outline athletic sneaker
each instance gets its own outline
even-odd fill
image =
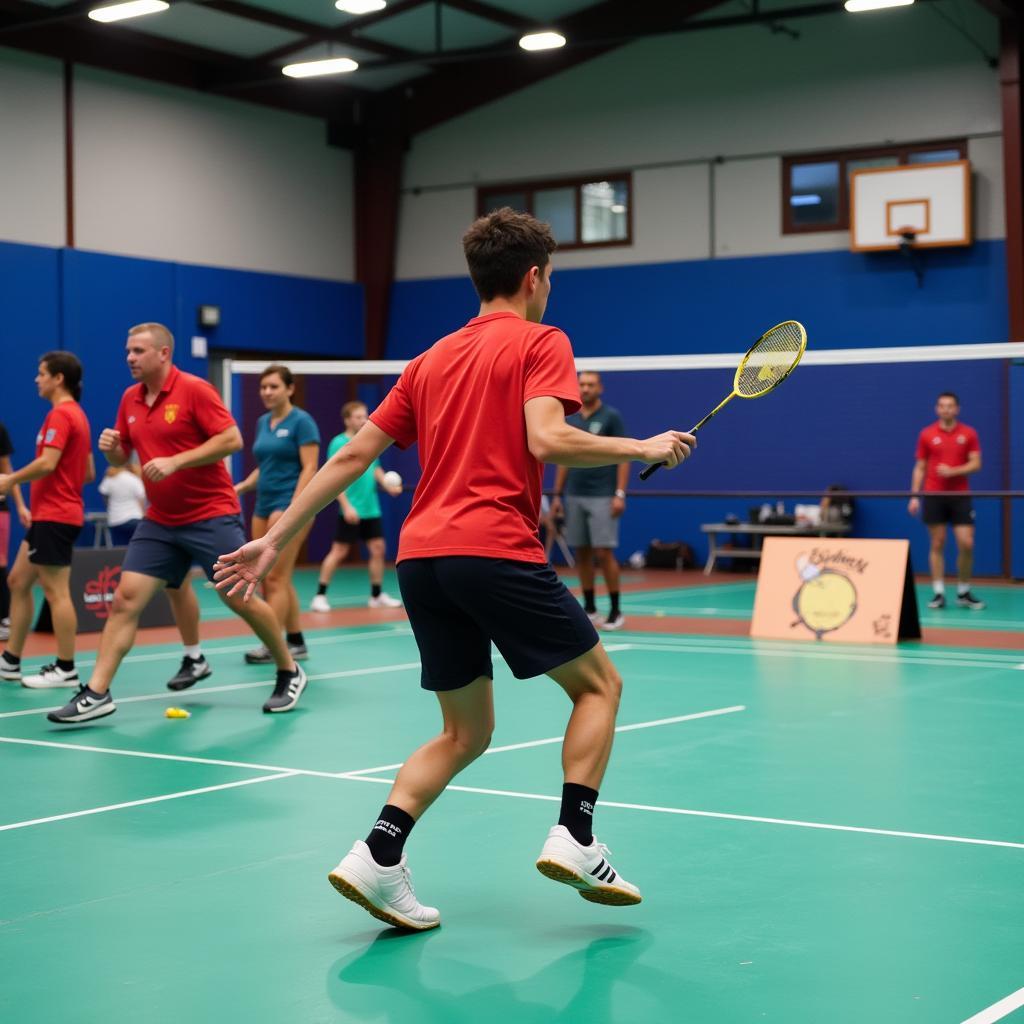
[[[263,705],[263,711],[267,713],[287,712],[295,708],[307,684],[307,675],[301,667],[297,665],[293,673],[278,672],[277,679],[273,693]]]
[[[556,825],[551,828],[536,865],[538,870],[548,878],[575,887],[582,898],[591,902],[609,905],[631,905],[640,903],[642,899],[639,889],[620,876],[606,859],[610,854],[608,847],[594,839],[589,846],[581,845],[563,825]]]
[[[37,674],[24,676],[22,680],[22,687],[37,689],[42,689],[66,687],[79,688],[81,684],[76,667],[69,670],[61,669],[57,664],[50,664],[42,667]]]
[[[109,691],[101,695],[90,690],[88,686],[84,686],[64,707],[47,715],[49,721],[57,723],[70,724],[88,721],[106,716],[116,711],[116,706]]]
[[[436,908],[421,905],[416,898],[405,856],[394,867],[384,867],[375,862],[366,843],[360,840],[355,843],[352,849],[328,875],[328,880],[340,894],[367,910],[372,916],[397,928],[424,930],[435,928],[440,924],[440,914]]]
[[[603,619],[603,616],[596,609],[592,611],[586,611],[587,616],[592,623],[599,626]]]
[[[273,658],[266,645],[262,645],[245,653],[244,660],[249,664],[273,664]],[[287,647],[289,652],[294,660],[306,660],[309,655],[306,643],[298,644],[287,643]]]
[[[20,661],[16,663],[7,660],[6,651],[0,657],[0,679],[15,682],[20,682],[22,678]]]
[[[5,641],[9,639],[10,633],[10,619],[7,617],[0,619],[0,641]]]
[[[310,610],[314,612],[326,613],[330,611],[331,607],[326,594],[317,594],[312,599],[310,603]]]
[[[196,658],[184,655],[177,673],[166,683],[168,690],[179,691],[189,688],[199,681],[211,675],[213,670],[203,655]]]
[[[381,594],[368,600],[368,607],[373,608],[397,608],[402,606],[402,602],[392,597],[383,591]]]
[[[929,601],[927,607],[931,609],[944,609],[946,606],[946,602],[944,594],[935,594],[931,601]]]
[[[982,610],[986,607],[985,602],[977,598],[969,591],[963,594],[959,594],[956,601],[957,606],[969,608],[973,610]]]
[[[613,617],[609,616],[600,626],[601,630],[613,631],[618,630],[623,628],[626,622],[625,618],[620,611]]]

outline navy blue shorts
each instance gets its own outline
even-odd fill
[[[246,542],[243,524],[238,514],[216,517],[176,527],[165,526],[147,518],[138,525],[128,545],[122,568],[126,572],[134,572],[164,580],[170,588],[180,588],[192,565],[198,564],[212,581],[213,567],[220,555],[234,551]]]
[[[548,564],[465,556],[402,560],[397,569],[402,598],[418,645],[422,664],[421,686],[432,691],[458,690],[482,675],[493,679],[491,644],[492,640],[517,679],[539,676],[588,652],[600,641],[597,632],[585,612]]]

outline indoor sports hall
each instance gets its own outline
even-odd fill
[[[703,1024],[989,1024],[1024,1021],[1024,760],[1024,193],[1021,5],[1006,0],[679,0],[673,3],[573,0],[0,0],[0,771],[0,1019],[21,1024],[245,1021],[250,1024],[688,1021]],[[203,524],[239,493],[245,539],[273,523],[263,431],[303,452],[308,475],[357,436],[415,359],[481,313],[462,245],[469,225],[506,208],[547,223],[556,243],[544,320],[571,340],[588,442],[693,432],[699,441],[682,466],[650,472],[544,466],[538,547],[588,614],[623,685],[610,764],[592,812],[603,855],[643,891],[636,906],[593,902],[536,865],[548,831],[564,812],[562,749],[572,704],[546,677],[516,678],[514,656],[493,649],[495,727],[489,744],[429,809],[404,848],[417,898],[441,912],[440,928],[392,928],[332,888],[331,869],[368,830],[410,754],[441,727],[395,552],[419,491],[424,444],[387,448],[365,479],[375,512],[332,497],[297,544],[294,573],[262,584],[273,640],[264,640],[218,596],[201,559],[145,607],[137,633],[117,632],[133,579],[174,573],[139,561],[143,533],[169,508]],[[151,405],[158,428],[241,438],[184,467],[145,455],[135,402]],[[85,433],[72,523],[45,511],[70,457],[50,417],[79,398]],[[530,409],[510,420],[480,399],[476,449],[532,444]],[[112,665],[114,712],[60,719]],[[142,525],[123,519],[111,492],[133,479]],[[154,388],[143,360],[160,351],[173,378]],[[280,650],[304,685],[283,689]],[[304,440],[278,428],[298,409]],[[532,495],[529,480],[489,508]],[[195,402],[171,393],[187,377]]]

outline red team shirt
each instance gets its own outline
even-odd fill
[[[54,406],[45,419],[36,439],[36,458],[40,457],[47,446],[57,449],[62,453],[55,469],[51,474],[30,483],[30,511],[34,522],[51,522],[80,526],[84,524],[84,504],[82,495],[91,447],[89,422],[80,405],[73,399]]]
[[[917,443],[916,458],[927,462],[923,487],[924,491],[969,491],[968,476],[958,476],[945,478],[938,475],[937,468],[940,463],[954,468],[965,465],[970,455],[981,451],[977,432],[972,428],[959,422],[950,432],[945,430],[937,422],[922,430]]]
[[[136,450],[143,466],[153,458],[172,456],[199,446],[216,434],[236,425],[213,386],[197,377],[173,367],[152,407],[145,403],[146,387],[144,383],[133,385],[124,392],[118,411],[116,425],[125,452]],[[241,509],[229,474],[223,460],[211,464],[180,470],[160,482],[143,479],[149,505],[145,517],[168,527],[185,525],[221,516],[239,514]]]
[[[539,563],[547,562],[538,532],[543,467],[528,450],[523,406],[528,399],[544,396],[558,398],[569,415],[582,407],[570,341],[558,328],[531,323],[508,311],[473,318],[464,328],[444,338],[412,362],[370,419],[403,449],[418,441],[422,474],[401,533],[397,561],[414,558],[465,555]]]

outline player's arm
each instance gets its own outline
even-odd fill
[[[96,469],[94,456],[90,450],[88,455],[84,482],[88,484],[94,482],[96,478]]]
[[[258,465],[247,477],[234,486],[236,494],[241,495],[249,492],[257,487],[260,473]]]
[[[645,440],[594,435],[566,424],[563,403],[555,397],[543,396],[529,399],[524,406],[529,450],[537,460],[567,467],[595,467],[640,461],[648,464],[664,462],[667,468],[673,468],[683,461],[697,444],[694,435],[672,430]]]
[[[172,456],[153,458],[143,468],[143,474],[148,480],[157,481],[165,479],[177,471],[215,463],[243,448],[243,441],[240,430],[235,424],[213,435],[200,445]]]
[[[940,475],[946,478],[962,476],[966,476],[977,472],[982,468],[981,454],[979,450],[968,454],[966,464],[957,467],[941,466],[937,469]]]
[[[319,443],[309,443],[299,446],[300,470],[292,500],[309,484],[316,474],[318,466],[319,452]]]
[[[20,469],[7,474],[0,474],[0,495],[5,495],[19,484],[41,479],[51,474],[56,468],[62,455],[62,450],[49,446],[44,448],[41,455]]]
[[[98,447],[104,454],[109,464],[119,467],[125,466],[130,457],[130,452],[122,445],[120,429],[115,428],[105,428],[101,433],[98,440]]]
[[[920,502],[918,496],[921,490],[923,484],[926,468],[926,459],[916,459],[913,469],[910,490],[914,493],[908,504],[908,513],[915,516],[918,512],[920,507]]]
[[[568,467],[559,464],[556,468],[553,490],[553,495],[550,506],[550,514],[554,517],[562,515],[563,511],[562,497],[566,485],[568,474]]]
[[[383,431],[372,421],[368,421],[351,441],[345,445],[322,466],[308,485],[263,537],[221,557],[215,575],[218,588],[230,595],[243,591],[246,599],[250,597],[260,579],[269,571],[282,547],[323,508],[336,498],[368,469],[372,462],[394,443],[394,439]]]

